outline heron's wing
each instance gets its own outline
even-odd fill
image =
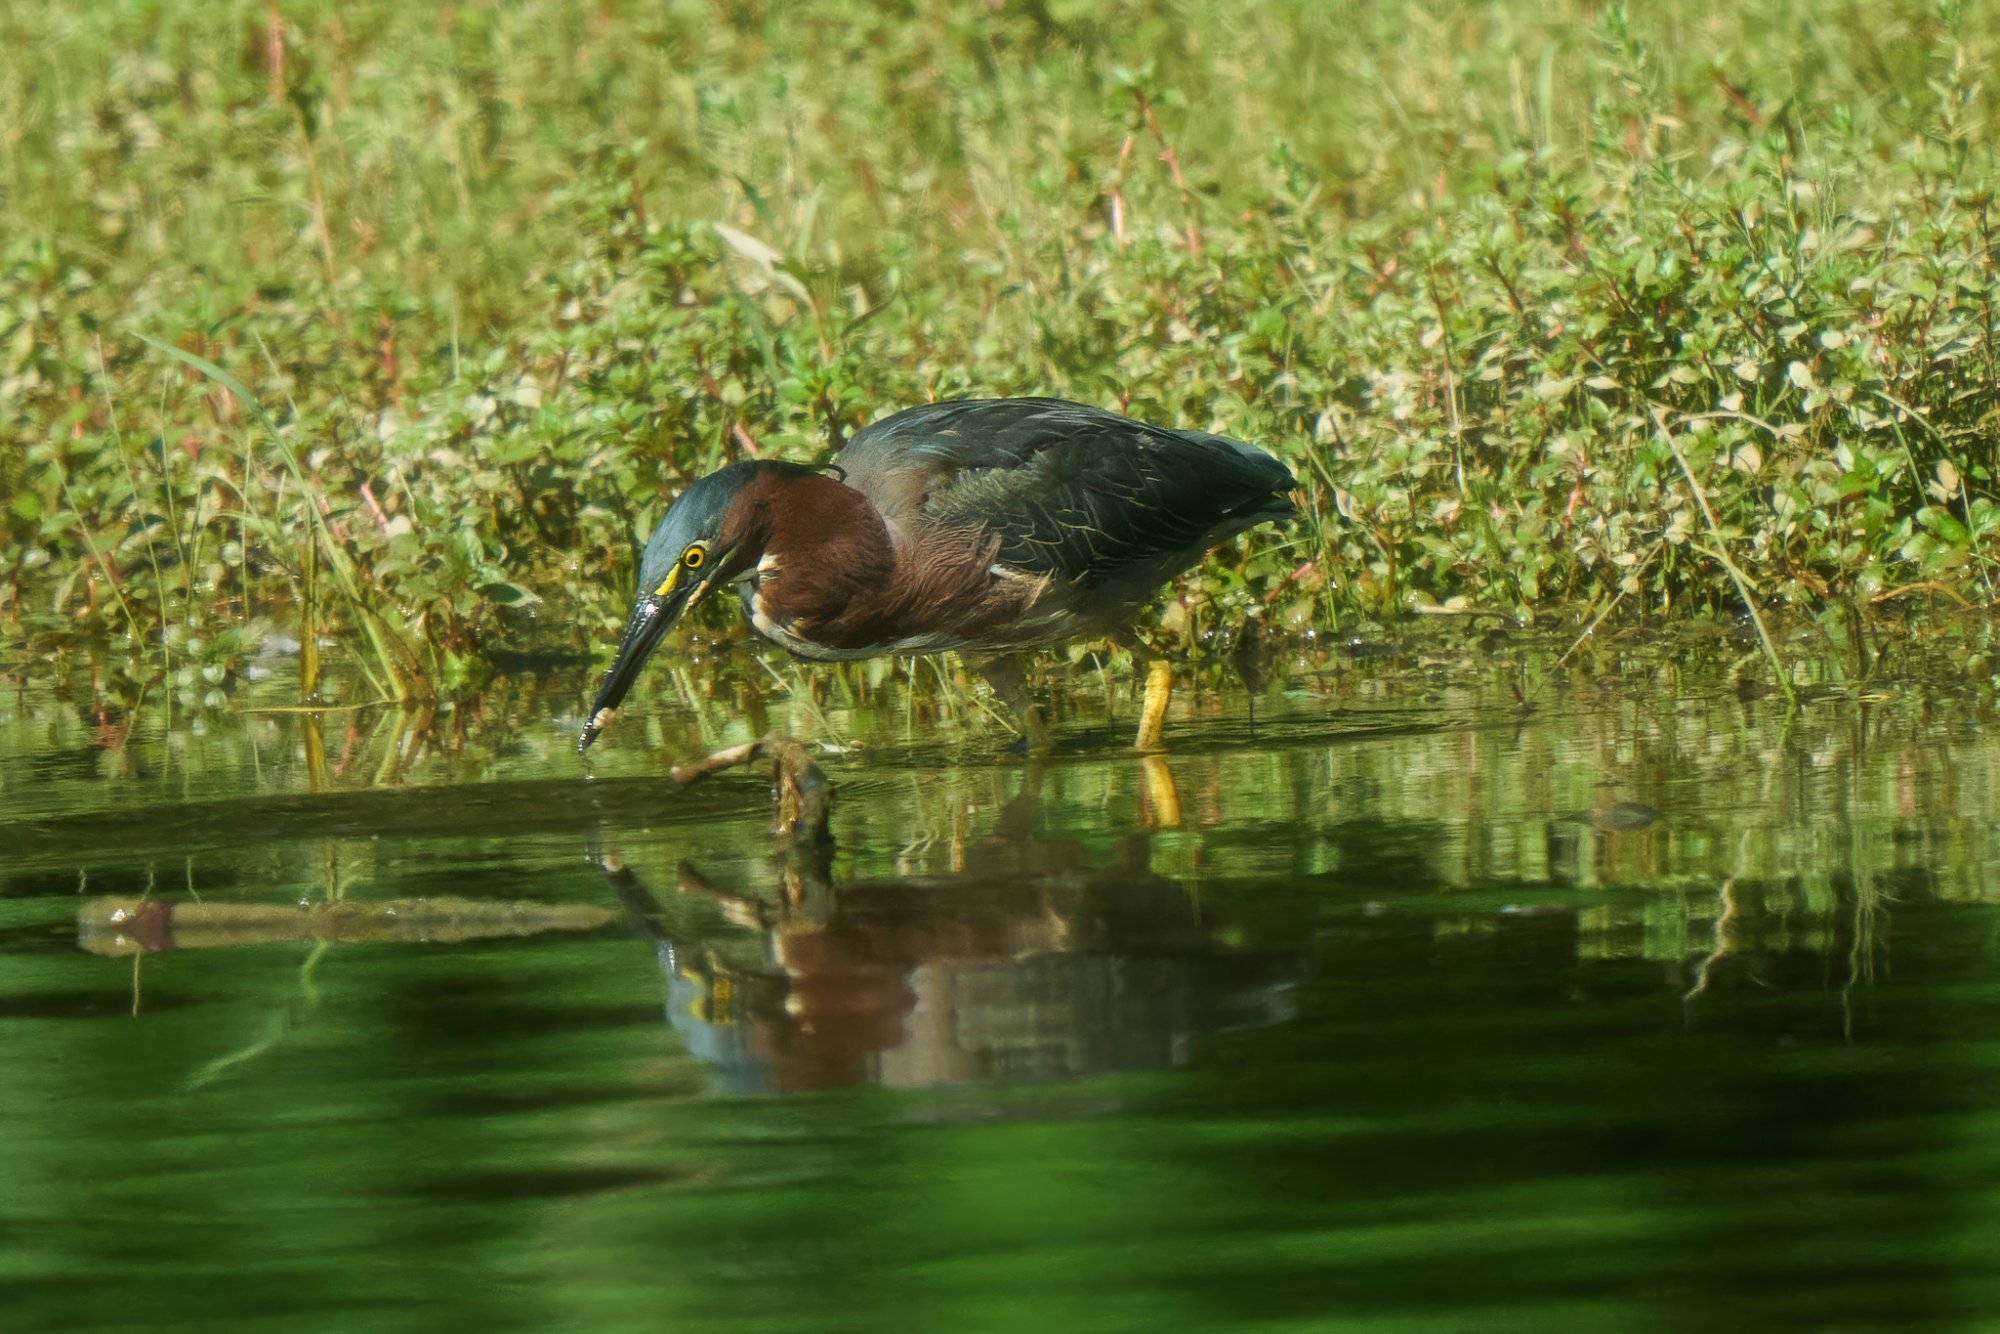
[[[858,433],[836,460],[850,484],[866,494],[894,528],[982,529],[996,540],[995,562],[1023,575],[1085,581],[1201,548],[1261,521],[1289,516],[1294,510],[1284,495],[1297,484],[1288,469],[1260,450],[1221,436],[1155,427],[1110,412],[1060,400],[1028,398],[930,404],[892,415]]]

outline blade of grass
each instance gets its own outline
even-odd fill
[[[393,688],[385,691],[383,683],[370,672],[371,685],[382,693],[392,693],[396,699],[407,699],[414,693],[386,638],[388,628],[368,606],[349,555],[332,534],[316,489],[294,450],[259,402],[235,377],[214,362],[144,333],[137,333],[138,339],[230,390],[264,430],[292,477],[298,482],[305,498],[305,507],[329,565],[340,584],[343,595],[375,653],[375,660]],[[415,657],[406,644],[399,644],[405,662],[415,663]]]
[[[1759,608],[1758,598],[1753,586],[1728,553],[1725,540],[1707,495],[1668,426],[1664,412],[1658,406],[1648,406],[1661,437],[1668,446],[1692,492],[1714,543],[1712,552],[1723,566],[1740,595],[1758,633],[1765,655],[1790,709],[1797,710],[1798,700]]]

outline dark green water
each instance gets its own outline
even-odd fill
[[[1332,662],[1248,700],[1188,699],[1176,713],[1164,775],[1120,750],[1085,682],[1066,753],[1036,770],[889,683],[864,699],[773,705],[769,722],[857,746],[821,760],[839,787],[829,868],[773,853],[764,781],[746,772],[677,791],[662,763],[751,735],[739,699],[632,711],[585,776],[569,747],[583,680],[509,683],[478,716],[415,738],[375,714],[110,718],[25,687],[0,704],[0,1327],[37,1329],[951,1330],[1975,1328],[2000,1322],[2000,756],[1990,715],[1974,700],[1899,690],[1784,709],[1668,666],[1560,681],[1518,718],[1503,669]]]

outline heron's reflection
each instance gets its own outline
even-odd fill
[[[1230,949],[1218,937],[1227,926],[1175,881],[1153,872],[1144,835],[1122,841],[1107,864],[1094,867],[1076,843],[1022,837],[1019,801],[999,834],[968,849],[965,872],[833,884],[825,849],[795,850],[769,900],[711,884],[693,867],[681,866],[676,892],[706,897],[750,937],[699,939],[668,926],[668,912],[615,855],[597,858],[611,886],[656,948],[667,981],[667,1014],[692,1053],[718,1067],[725,1087],[737,1092],[787,1092],[874,1083],[912,1087],[968,1082],[1029,1080],[1180,1065],[1202,1033],[1277,1023],[1290,1016],[1289,988],[1303,967],[1295,953]]]

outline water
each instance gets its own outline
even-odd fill
[[[1667,654],[1609,675],[1561,670],[1525,718],[1514,706],[1515,664],[1394,658],[1307,662],[1258,693],[1184,699],[1161,766],[1122,752],[1094,678],[1081,677],[1064,754],[1032,770],[920,678],[751,710],[740,692],[677,704],[662,684],[608,736],[589,781],[569,750],[583,679],[507,681],[481,711],[417,733],[380,714],[97,717],[89,705],[25,687],[0,706],[0,1301],[6,1329],[1577,1329],[1981,1327],[1996,1321],[2000,745],[1977,697],[1911,689],[1823,692],[1797,714]],[[764,779],[745,772],[676,790],[662,762],[773,724],[852,747],[821,758],[838,787],[831,862],[774,851]]]

